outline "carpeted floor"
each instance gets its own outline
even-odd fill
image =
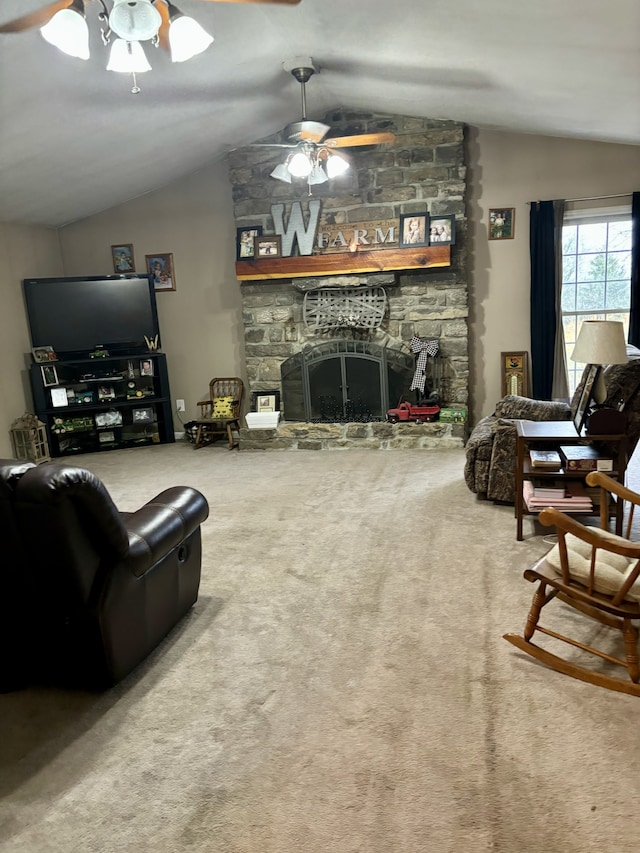
[[[521,574],[547,547],[527,520],[524,542],[516,543],[513,508],[478,501],[463,485],[463,451],[237,453],[218,445],[195,452],[189,444],[88,455],[76,460],[102,477],[120,509],[132,511],[167,485],[188,484],[204,491],[212,511],[203,528],[204,553],[201,597],[192,612],[142,666],[115,688],[101,695],[36,688],[0,697],[0,850],[15,853],[371,853],[523,853],[635,853],[640,842],[637,814],[640,797],[640,700],[560,676],[515,650],[500,637],[506,631],[521,631],[533,590]]]

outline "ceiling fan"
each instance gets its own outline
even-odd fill
[[[55,0],[41,9],[20,17],[0,26],[0,33],[11,33],[24,31],[36,27],[44,27],[57,12],[68,8],[77,5],[76,0]],[[199,2],[222,2],[245,3],[268,3],[276,5],[298,5],[302,0],[199,0]],[[162,5],[170,6],[174,5],[164,0],[145,0],[157,6]],[[134,6],[137,4],[128,0],[119,0],[130,6]],[[99,0],[105,9],[105,4]],[[119,4],[116,0],[114,6]]]
[[[270,147],[290,149],[292,153],[271,172],[271,177],[289,183],[295,178],[306,178],[310,191],[311,185],[325,183],[328,179],[337,177],[347,171],[350,165],[346,158],[335,153],[335,149],[340,149],[389,143],[395,141],[395,135],[391,132],[378,132],[326,138],[332,127],[323,123],[308,119],[306,112],[306,83],[318,71],[310,58],[283,64],[284,66],[301,85],[301,105],[302,117],[300,121],[287,125],[282,134],[289,142],[280,143],[255,143],[253,147]]]
[[[0,25],[0,33],[17,33],[39,27],[44,38],[65,53],[85,60],[89,58],[89,30],[86,20],[86,7],[95,4],[99,6],[98,18],[101,24],[102,41],[105,46],[110,44],[112,35],[116,37],[112,46],[107,70],[126,72],[133,74],[133,94],[140,92],[134,74],[151,70],[140,42],[150,40],[153,45],[170,50],[173,62],[182,62],[204,51],[213,41],[213,37],[203,29],[197,21],[187,16],[169,0],[111,0],[111,10],[104,0],[55,0],[40,9]],[[205,2],[266,3],[281,5],[297,5],[301,0],[198,0]]]

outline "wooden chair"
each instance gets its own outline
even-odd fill
[[[200,414],[196,421],[196,428],[195,449],[209,444],[221,437],[227,437],[229,444],[229,450],[234,448],[233,430],[238,432],[240,428],[240,415],[244,389],[243,381],[239,377],[213,378],[209,384],[210,395],[208,400],[201,401],[197,404],[200,409]]]
[[[504,638],[521,650],[557,670],[578,679],[616,691],[640,696],[640,668],[638,654],[638,623],[640,616],[640,543],[630,541],[635,507],[640,505],[640,495],[601,472],[590,472],[586,479],[587,485],[600,488],[601,527],[589,527],[553,508],[545,508],[538,517],[544,525],[556,527],[558,542],[534,567],[525,571],[524,578],[538,584],[527,619],[523,636],[505,633]],[[624,659],[541,625],[539,621],[542,609],[555,599],[601,624],[621,631]],[[588,668],[572,660],[565,659],[531,641],[537,631],[627,670],[627,678],[621,678],[604,671],[613,667]],[[624,536],[618,536],[608,531],[608,503],[611,499],[623,501],[626,520]],[[602,631],[598,627],[598,636],[602,638]]]

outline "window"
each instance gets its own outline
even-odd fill
[[[569,390],[572,395],[582,374],[584,365],[573,362],[571,356],[582,322],[587,319],[623,321],[626,337],[628,336],[630,300],[631,248],[631,213],[627,207],[597,211],[578,210],[565,213],[562,238],[563,248],[563,268],[561,309],[568,370]]]

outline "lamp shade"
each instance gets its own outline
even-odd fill
[[[40,31],[45,40],[67,54],[85,60],[89,59],[89,32],[83,12],[75,7],[59,10]]]
[[[601,365],[626,363],[628,359],[627,354],[623,323],[618,321],[584,320],[581,327],[571,358],[574,362]]]
[[[348,162],[344,158],[334,154],[329,154],[327,161],[327,173],[330,178],[335,178],[345,173],[350,167]]]
[[[180,62],[185,61],[203,52],[214,40],[212,36],[208,34],[198,22],[189,16],[178,15],[172,20],[169,30],[169,42],[171,49],[172,62]]]
[[[306,177],[312,172],[313,165],[310,159],[303,150],[298,150],[293,155],[288,162],[287,167],[290,173],[295,177]]]
[[[147,59],[143,49],[139,42],[128,42],[122,39],[116,39],[112,47],[108,64],[106,70],[128,73],[142,73],[152,69]]]
[[[282,164],[278,164],[270,174],[270,176],[281,181],[288,183],[292,183],[292,178],[290,173],[285,163],[280,163]]]

